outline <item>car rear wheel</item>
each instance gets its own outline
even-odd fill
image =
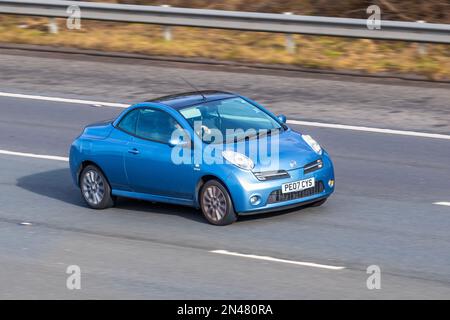
[[[88,206],[95,209],[103,209],[111,207],[115,204],[111,193],[111,188],[106,178],[102,172],[99,168],[93,165],[89,165],[85,168],[84,168],[80,176],[80,187],[81,193]]]
[[[210,224],[221,226],[231,224],[237,220],[237,216],[234,210],[231,198],[225,187],[217,180],[210,180],[203,185],[200,192],[200,204],[203,214]]]

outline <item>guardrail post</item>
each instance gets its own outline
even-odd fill
[[[293,54],[296,52],[296,45],[293,34],[285,34],[285,41],[286,49],[288,53]],[[294,13],[290,12],[285,12],[282,14],[291,15]]]
[[[163,26],[163,36],[165,41],[171,41],[172,39],[172,27],[170,26]],[[161,5],[161,7],[166,7],[164,8],[171,7],[170,5],[169,5]]]
[[[52,34],[57,34],[58,32],[58,25],[55,18],[49,18],[49,21],[47,25],[48,27],[48,32]]]
[[[171,26],[164,26],[163,29],[163,34],[165,41],[171,41],[172,39],[172,37]]]
[[[423,43],[417,43],[417,50],[420,56],[421,55],[426,55],[428,50],[427,49],[427,44]],[[426,21],[422,20],[418,20],[417,23],[426,23]]]

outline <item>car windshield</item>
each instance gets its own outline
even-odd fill
[[[197,135],[202,138],[204,142],[211,143],[219,143],[227,141],[235,141],[244,138],[250,138],[265,133],[270,134],[279,130],[283,130],[283,127],[271,116],[264,111],[243,99],[238,97],[213,101],[194,106],[187,107],[179,110],[180,112],[193,128]],[[222,139],[218,139],[219,135]]]

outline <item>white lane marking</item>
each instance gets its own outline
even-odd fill
[[[450,135],[427,133],[421,132],[397,130],[368,127],[326,123],[292,120],[286,121],[291,124],[338,129],[360,131],[366,132],[390,134],[397,135],[421,137],[439,139],[450,140]],[[59,102],[91,105],[95,107],[107,107],[126,108],[130,105],[125,104],[106,102],[62,98],[30,95],[0,92],[0,96],[18,98],[41,100]]]
[[[104,102],[93,101],[76,99],[60,98],[55,97],[51,97],[32,95],[19,94],[0,92],[0,96],[7,97],[16,98],[29,99],[49,101],[56,102],[70,103],[79,104],[84,104],[93,105],[97,107],[102,106],[110,107],[125,108],[130,105],[116,103]]]
[[[434,205],[449,206],[450,206],[450,202],[437,202],[433,203]]]
[[[70,160],[66,157],[56,156],[48,155],[44,155],[29,153],[16,152],[12,151],[4,150],[0,150],[0,154],[16,156],[33,158],[46,159],[50,160],[63,161],[67,162]]]
[[[288,123],[307,126],[322,127],[328,128],[349,130],[379,133],[398,135],[410,136],[440,139],[450,140],[450,135],[438,134],[420,132],[397,130],[387,129],[383,129],[370,127],[356,126],[336,124],[332,124],[316,122],[301,121],[295,120],[287,120]]]
[[[324,269],[335,270],[340,270],[345,269],[345,267],[339,266],[326,265],[308,262],[295,261],[291,260],[280,259],[267,256],[262,256],[232,252],[225,250],[214,250],[209,252],[220,254],[235,256],[248,258],[268,261],[285,263],[299,265],[303,266],[320,268]]]

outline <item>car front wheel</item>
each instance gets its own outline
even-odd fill
[[[231,198],[225,187],[217,180],[210,180],[202,186],[200,194],[200,204],[203,214],[210,224],[221,226],[231,224],[237,220],[237,216],[234,210]]]
[[[103,209],[111,207],[114,205],[113,197],[111,195],[111,188],[106,178],[102,172],[99,168],[93,165],[89,165],[85,168],[84,168],[80,176],[80,187],[81,193],[88,206],[95,209]]]

